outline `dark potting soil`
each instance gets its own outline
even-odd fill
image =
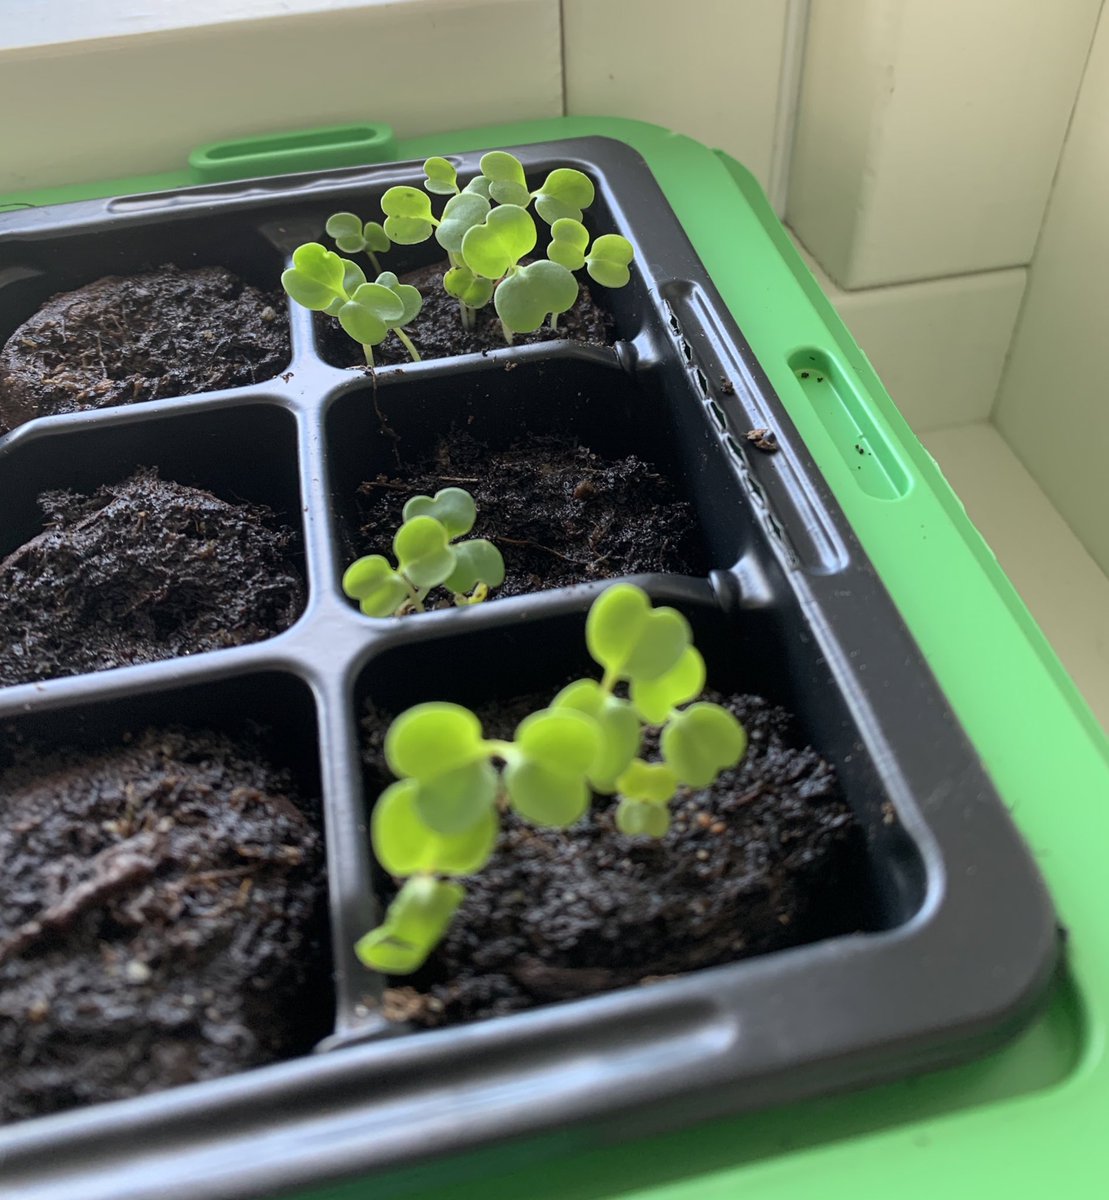
[[[248,384],[274,377],[289,363],[291,353],[285,301],[280,289],[266,294],[219,266],[185,270],[169,265],[133,276],[108,276],[71,292],[55,295],[11,335],[0,354],[0,433],[37,417],[178,396]]]
[[[706,790],[685,789],[672,803],[673,823],[663,840],[625,836],[615,830],[613,800],[596,796],[591,811],[568,830],[535,829],[508,815],[492,861],[478,874],[464,881],[467,895],[443,943],[419,976],[394,979],[384,998],[385,1015],[429,1027],[498,1015],[716,965],[865,928],[866,918],[863,834],[840,793],[832,768],[797,738],[788,714],[756,696],[724,696],[708,691],[705,698],[725,704],[747,728],[750,746],[743,761]],[[510,737],[520,719],[550,702],[549,692],[478,710],[488,737]],[[382,788],[393,780],[384,764],[382,742],[390,717],[369,707],[364,722],[364,758]],[[656,757],[657,742],[648,743],[649,757]]]
[[[17,748],[0,771],[0,1078],[0,1123],[224,1075],[308,1051],[327,1030],[329,1001],[323,854],[317,799],[298,796],[287,773],[266,763],[249,740],[235,741],[220,733],[150,729],[119,747],[92,753],[71,749],[38,754],[30,747]]]
[[[491,594],[495,598],[637,573],[704,574],[710,567],[691,504],[681,499],[671,479],[635,455],[609,459],[565,436],[545,435],[514,442],[506,449],[494,449],[468,435],[458,432],[441,441],[433,455],[403,465],[387,476],[361,484],[357,500],[360,528],[350,549],[352,557],[373,553],[391,554],[391,544],[408,497],[458,485],[471,493],[477,506],[477,522],[470,536],[490,538],[501,551],[506,565],[506,582]]]
[[[71,492],[47,492],[38,499],[47,521],[44,531],[0,561],[0,683],[5,685],[149,662],[262,640],[291,626],[304,607],[305,589],[301,573],[290,560],[295,534],[263,505],[222,500],[203,490],[160,479],[153,469],[140,469],[134,476],[88,495]]]
[[[425,299],[421,311],[406,331],[424,360],[507,348],[501,326],[492,303],[477,311],[474,330],[467,331],[462,328],[458,303],[442,288],[442,279],[448,265],[444,262],[400,276],[400,281],[417,287]],[[513,345],[528,345],[546,341],[567,340],[598,345],[612,344],[612,317],[595,303],[587,284],[583,282],[574,306],[558,318],[558,327],[553,333],[546,324],[533,333],[514,335]],[[364,350],[348,336],[334,318],[316,316],[316,330],[321,356],[332,365],[343,367],[366,367]],[[389,334],[379,346],[372,348],[376,365],[393,365],[411,362],[408,353],[394,334]]]

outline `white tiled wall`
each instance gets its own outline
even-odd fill
[[[1027,298],[993,416],[994,423],[1105,572],[1109,573],[1109,362],[1105,351],[1109,332],[1109,12],[1102,16],[1041,237],[1031,268]]]
[[[39,37],[51,36],[45,17],[49,8],[59,37],[67,37],[67,9],[86,39],[0,49],[0,192],[180,167],[192,147],[210,140],[355,120],[386,121],[402,136],[504,121],[559,115],[563,110],[559,0],[397,0],[390,3],[345,0],[321,10],[315,0],[249,0],[241,10],[235,0],[204,0],[197,13],[207,22],[178,28],[185,6],[150,0],[145,6],[114,0],[54,0],[36,5]],[[152,30],[153,17],[139,23],[144,32],[114,36],[124,18],[146,7],[160,13],[166,28]],[[7,27],[9,45],[23,28],[0,0],[0,31]]]
[[[812,0],[787,216],[807,246],[840,285],[851,289],[1025,265],[1031,258],[1102,0],[1092,0]]]
[[[752,170],[766,188],[773,172],[780,75],[790,6],[779,0],[624,0],[562,0],[566,112],[577,115],[603,114],[641,119],[666,126],[728,152]]]

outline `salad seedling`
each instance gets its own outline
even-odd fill
[[[296,248],[292,257],[293,265],[282,273],[281,280],[284,290],[296,302],[311,310],[323,312],[337,318],[344,331],[363,346],[367,364],[373,367],[372,347],[381,343],[391,330],[396,335],[414,361],[419,361],[420,355],[403,328],[413,321],[422,307],[422,297],[417,288],[401,283],[393,272],[382,272],[371,284],[358,264],[341,257],[318,243],[308,243]]]
[[[339,212],[329,217],[325,225],[326,233],[333,238],[339,250],[349,254],[365,252],[376,274],[380,276],[382,268],[376,254],[390,250],[391,243],[382,225],[377,222],[363,222],[355,213]]]
[[[594,185],[584,173],[570,168],[553,169],[535,191],[529,191],[521,162],[506,151],[492,151],[480,159],[481,174],[460,191],[454,166],[445,158],[433,157],[424,163],[426,193],[450,196],[439,219],[434,216],[429,195],[412,186],[391,187],[382,198],[385,235],[401,244],[419,244],[433,234],[446,251],[451,265],[443,279],[446,292],[459,301],[463,328],[473,328],[476,312],[492,300],[508,344],[517,333],[534,332],[548,319],[554,331],[559,317],[576,303],[580,286],[573,273],[584,268],[594,281],[611,288],[628,284],[633,253],[630,242],[618,234],[603,234],[592,243],[582,220],[583,212],[595,199]],[[524,262],[539,241],[535,222],[528,208],[533,204],[539,217],[552,227],[545,261]]]
[[[381,554],[358,558],[345,572],[341,584],[346,595],[358,601],[362,612],[367,616],[382,617],[425,611],[425,599],[434,588],[441,586],[451,593],[454,604],[461,606],[478,603],[503,582],[505,573],[503,558],[495,546],[486,539],[473,539],[454,545],[455,540],[471,530],[476,519],[476,506],[470,494],[462,488],[452,487],[438,491],[434,497],[414,496],[403,507],[403,522],[393,539],[396,568]]]
[[[398,779],[379,798],[370,823],[374,851],[383,868],[404,882],[380,926],[358,941],[355,951],[367,966],[397,976],[417,970],[443,937],[466,893],[456,879],[478,872],[494,854],[502,805],[536,826],[568,827],[584,815],[594,793],[619,795],[615,823],[623,835],[662,838],[670,825],[669,803],[680,786],[704,788],[741,759],[748,743],[744,729],[722,706],[696,700],[705,684],[705,667],[685,618],[673,608],[653,608],[646,594],[631,584],[617,584],[600,594],[586,620],[586,648],[603,670],[602,679],[583,678],[564,687],[547,707],[524,718],[511,740],[485,739],[479,719],[465,707],[440,701],[418,705],[395,718],[385,736],[385,760]],[[660,725],[660,763],[640,758],[645,729]],[[628,699],[615,694],[619,685],[628,685]]]

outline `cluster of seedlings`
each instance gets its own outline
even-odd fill
[[[573,307],[579,296],[578,272],[584,269],[594,282],[613,289],[628,284],[634,249],[623,235],[608,233],[592,238],[583,221],[584,212],[595,200],[594,184],[584,173],[572,168],[554,168],[534,191],[529,190],[521,162],[506,151],[493,151],[480,158],[480,174],[460,189],[453,164],[438,156],[424,162],[425,189],[394,185],[382,195],[383,222],[365,221],[349,211],[332,214],[325,228],[343,254],[365,252],[377,277],[370,283],[360,265],[312,241],[297,248],[281,282],[291,299],[309,309],[335,317],[346,333],[364,348],[367,365],[374,366],[373,349],[393,331],[415,362],[421,355],[405,330],[419,314],[423,300],[417,288],[401,282],[393,272],[381,271],[378,256],[396,245],[414,246],[434,237],[448,257],[442,287],[457,301],[463,329],[472,329],[477,311],[493,303],[507,345],[516,334],[531,333],[547,322],[555,331],[559,316]],[[549,230],[544,257],[531,258],[539,243],[539,231],[531,207]],[[438,217],[434,216],[430,194],[449,197]]]

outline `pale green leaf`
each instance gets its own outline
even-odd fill
[[[342,580],[342,589],[347,596],[360,602],[361,611],[367,616],[382,617],[393,615],[409,596],[409,590],[403,579],[397,574],[383,556],[372,555],[359,558],[347,568]]]
[[[629,265],[633,259],[634,253],[630,242],[620,235],[606,234],[595,239],[586,258],[586,268],[590,277],[603,286],[617,288],[626,285],[630,279]]]
[[[648,804],[665,805],[673,798],[678,786],[678,779],[673,769],[665,763],[648,763],[635,758],[617,781],[617,792],[628,799]]]
[[[666,807],[625,798],[621,800],[617,808],[615,822],[618,830],[628,836],[645,836],[660,840],[668,831],[671,821],[670,812]]]
[[[642,590],[632,584],[616,584],[606,589],[592,605],[586,621],[586,644],[592,656],[613,679],[656,679],[674,667],[692,640],[691,630],[685,618],[673,608],[652,609],[649,598]]]
[[[449,535],[441,523],[430,516],[417,516],[404,522],[394,537],[393,548],[399,569],[417,588],[428,589],[441,583],[451,574],[455,564],[455,552],[449,544]]]
[[[580,222],[582,218],[582,211],[593,203],[595,196],[594,184],[582,172],[569,168],[557,168],[550,173],[534,194],[536,210],[544,221],[552,225],[562,218]]]
[[[422,872],[465,876],[481,869],[492,855],[499,829],[498,815],[494,806],[489,806],[482,817],[468,830],[452,835],[444,835],[435,831],[422,820],[416,803],[422,785],[412,778],[395,782],[381,794],[374,808],[371,821],[371,836],[375,855],[383,867],[393,876],[404,876]]]
[[[440,245],[449,252],[455,254],[460,253],[463,238],[468,230],[484,222],[490,211],[489,201],[482,196],[470,193],[462,193],[452,197],[445,207],[435,236]]]
[[[492,280],[500,279],[504,274],[535,247],[537,234],[533,218],[522,208],[511,205],[503,205],[491,210],[483,223],[467,230],[462,240],[461,253],[465,263],[474,273]]]
[[[494,294],[494,306],[503,323],[515,334],[537,330],[549,316],[560,314],[571,308],[577,299],[579,290],[577,281],[567,268],[553,261],[537,261],[519,269],[499,284]]]
[[[467,763],[483,758],[486,754],[481,723],[471,711],[461,706],[446,702],[428,702],[410,708],[393,720],[386,734],[384,748],[386,762],[396,776],[425,779]]]
[[[674,715],[663,730],[660,741],[661,754],[683,784],[693,787],[708,787],[721,771],[735,766],[745,753],[747,742],[746,732],[733,715],[717,705],[702,701]]]
[[[630,689],[631,702],[648,724],[660,725],[665,722],[673,709],[696,698],[704,688],[706,675],[703,658],[694,646],[688,646],[675,665],[668,671],[654,679],[633,679]]]
[[[505,568],[501,552],[487,539],[473,539],[455,545],[456,562],[454,570],[443,582],[443,586],[455,594],[465,594],[470,592],[479,584],[484,584],[489,588],[499,587],[504,582]]]
[[[403,517],[406,521],[417,516],[426,516],[434,518],[444,527],[452,540],[468,533],[472,528],[476,518],[476,506],[472,497],[465,489],[454,486],[438,490],[433,498],[423,495],[411,497],[403,507]]]

